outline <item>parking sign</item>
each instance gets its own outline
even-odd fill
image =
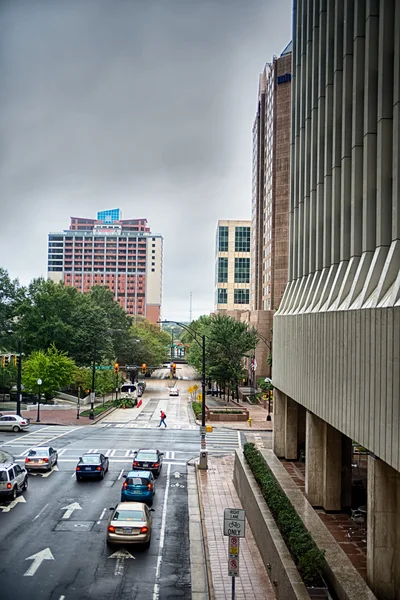
[[[235,577],[239,575],[239,558],[237,557],[235,558],[229,558],[228,561],[228,575],[232,577]]]

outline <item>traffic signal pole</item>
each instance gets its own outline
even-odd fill
[[[18,351],[17,374],[17,395],[16,414],[21,416],[21,405],[22,383],[22,344],[21,340],[18,340]]]

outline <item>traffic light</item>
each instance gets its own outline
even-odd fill
[[[119,365],[120,364],[116,363],[114,365],[114,371],[117,375],[119,371]]]
[[[6,368],[7,367],[9,366],[11,357],[10,355],[3,355],[2,358],[2,367]]]
[[[21,358],[20,355],[14,355],[14,366],[18,366],[20,363]]]
[[[146,373],[146,369],[147,367],[146,363],[143,363],[141,367],[142,373],[144,374]]]
[[[174,362],[172,365],[172,372],[175,376],[176,372],[176,365]]]
[[[3,368],[6,367],[6,356],[2,356],[2,366]]]

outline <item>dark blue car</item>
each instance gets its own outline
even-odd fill
[[[155,479],[153,473],[150,471],[129,471],[127,475],[124,475],[125,479],[121,491],[121,502],[127,501],[130,502],[143,502],[150,506],[153,504],[153,497],[155,493]]]
[[[95,453],[91,454],[85,454],[79,458],[79,461],[76,467],[76,478],[78,482],[85,478],[98,478],[103,479],[105,474],[109,468],[109,462],[108,458],[101,453]]]

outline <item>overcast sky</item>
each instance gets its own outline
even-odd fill
[[[256,111],[259,73],[274,54],[279,54],[291,39],[291,0],[0,0],[0,203],[1,209],[0,264],[25,285],[34,277],[47,275],[47,232],[68,229],[71,216],[95,218],[97,210],[120,207],[124,218],[147,218],[152,231],[164,236],[163,319],[188,320],[190,291],[193,295],[193,319],[212,310],[214,305],[215,231],[218,219],[251,219],[251,191],[252,122]]]

